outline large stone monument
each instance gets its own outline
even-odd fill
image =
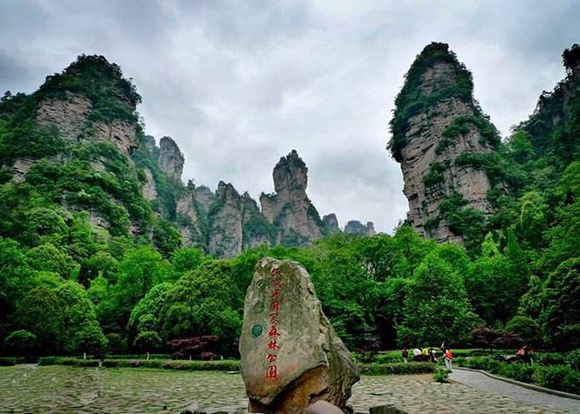
[[[359,380],[358,368],[347,349],[330,324],[323,312],[308,273],[299,263],[265,258],[256,265],[253,279],[246,293],[243,324],[239,347],[241,356],[241,371],[249,402],[249,412],[296,414],[304,412],[307,407],[316,402],[323,400],[343,409],[351,395],[351,386]]]

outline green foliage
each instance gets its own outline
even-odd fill
[[[148,360],[142,359],[105,359],[102,363],[103,367],[110,368],[158,368],[173,370],[200,371],[239,371],[239,361],[233,360],[199,361],[167,360],[152,359]],[[39,365],[65,365],[81,367],[95,367],[99,366],[99,360],[85,360],[77,358],[47,357],[41,357],[38,362]]]
[[[231,279],[230,266],[226,261],[213,260],[205,262],[197,268],[180,278],[168,291],[160,315],[162,323],[160,334],[165,342],[171,339],[205,335],[216,335],[220,337],[224,345],[230,346],[239,335],[242,321],[241,317],[242,301],[235,290],[235,285]]]
[[[63,322],[61,310],[61,306],[59,298],[55,292],[47,288],[41,286],[30,290],[19,305],[16,311],[15,316],[16,323],[19,328],[30,332],[36,335],[37,341],[40,347],[38,351],[41,354],[57,354],[62,348],[62,326]]]
[[[167,220],[159,219],[153,227],[153,243],[156,249],[165,257],[171,257],[175,250],[181,247],[181,235],[177,229]]]
[[[433,376],[434,380],[439,383],[449,383],[449,371],[446,369],[440,368],[436,368]]]
[[[440,202],[438,209],[438,218],[444,220],[449,229],[455,234],[462,236],[466,247],[472,254],[476,254],[485,234],[484,218],[481,211],[470,207],[462,194],[455,192]]]
[[[14,357],[0,357],[0,366],[13,366],[17,364],[18,363],[18,359]]]
[[[153,351],[159,349],[163,344],[162,340],[157,332],[153,331],[141,331],[135,339],[134,344],[133,344],[136,349],[146,351]]]
[[[575,394],[580,394],[580,372],[567,366],[547,366],[545,367],[539,367],[533,374],[533,378],[534,382],[543,387]]]
[[[458,116],[446,127],[438,144],[436,150],[436,154],[441,154],[451,147],[455,145],[460,135],[467,135],[474,129],[478,130],[480,137],[480,143],[496,149],[500,144],[500,139],[499,134],[495,127],[489,121],[489,120],[480,114],[477,115],[465,114]]]
[[[503,182],[506,178],[505,165],[498,153],[494,152],[479,153],[463,152],[456,157],[454,161],[455,165],[459,166],[470,167],[475,169],[484,171],[489,179],[492,186],[495,186]]]
[[[546,333],[551,340],[553,346],[562,349],[569,349],[580,348],[580,304],[580,258],[575,259],[570,259],[561,264],[550,276],[545,285],[546,292],[545,309],[541,316],[544,323],[544,328]]]
[[[124,78],[120,67],[107,61],[105,57],[94,55],[81,55],[72,64],[61,73],[49,76],[36,94],[39,99],[54,98],[63,99],[67,97],[67,92],[71,92],[88,97],[91,101],[93,109],[90,114],[90,119],[94,121],[101,121],[110,122],[114,120],[122,120],[137,123],[138,118],[134,111],[137,104],[141,102],[141,98],[132,82]]]
[[[72,272],[75,265],[74,260],[64,251],[59,249],[50,243],[47,243],[34,247],[26,252],[28,264],[35,270],[53,272],[59,274],[62,278],[66,279],[70,278]]]
[[[423,182],[426,188],[427,187],[437,186],[443,183],[445,178],[444,173],[446,169],[445,165],[438,163],[431,163],[429,170],[423,177]]]
[[[33,352],[38,346],[37,338],[35,334],[26,330],[17,330],[10,333],[4,340],[4,344],[6,349],[12,353],[18,355],[27,355],[29,352]]]
[[[529,317],[516,315],[506,323],[505,330],[512,332],[520,337],[524,343],[535,348],[541,346],[543,342],[541,328],[537,321]]]
[[[487,234],[482,246],[482,256],[475,261],[471,271],[466,276],[466,287],[476,312],[489,324],[500,322],[504,324],[517,313],[519,300],[526,290],[527,282],[514,268],[507,257],[501,253],[491,234]]]
[[[111,354],[118,354],[127,352],[128,347],[127,341],[121,334],[115,333],[110,333],[106,335],[108,345],[107,348]]]
[[[498,374],[505,377],[512,378],[518,381],[529,383],[533,382],[533,377],[537,369],[529,365],[521,363],[515,363],[507,364],[503,364],[498,367]]]
[[[54,156],[64,151],[66,147],[65,142],[60,138],[57,128],[53,127],[39,126],[33,119],[26,119],[18,121],[19,117],[10,119],[4,127],[0,124],[0,165],[13,165],[16,160],[20,158],[27,158],[36,159],[47,157]]]
[[[70,281],[63,284],[56,289],[56,293],[60,300],[60,310],[61,318],[63,349],[68,352],[85,351],[94,352],[105,349],[107,341],[97,320],[94,305],[89,299],[87,293],[83,287],[75,282]]]
[[[479,320],[473,312],[469,303],[463,279],[450,264],[437,255],[437,249],[426,256],[408,287],[407,296],[405,302],[405,317],[398,330],[398,341],[400,346],[407,344],[426,344],[440,343],[445,340],[457,343],[462,343],[466,341],[470,331]]]
[[[257,209],[256,212],[251,213],[249,217],[244,219],[243,224],[243,244],[246,246],[257,237],[266,237],[269,242],[274,246],[276,243],[276,229],[267,221],[263,215],[259,214]],[[320,220],[319,216],[317,220]]]
[[[139,332],[146,331],[160,331],[161,327],[161,313],[166,305],[168,294],[172,287],[171,283],[165,282],[157,285],[150,289],[143,299],[141,299],[133,309],[129,319],[128,326],[130,330]]]
[[[576,371],[580,371],[580,348],[571,351],[567,354],[566,359],[567,362],[572,369]]]

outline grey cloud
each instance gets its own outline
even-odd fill
[[[503,134],[530,114],[541,91],[551,90],[563,75],[559,54],[580,38],[580,10],[573,0],[516,2],[494,0],[457,2],[377,1],[211,1],[167,0],[147,1],[85,0],[22,1],[11,0],[0,2],[0,90],[32,92],[47,75],[60,71],[82,53],[97,53],[120,65],[126,77],[132,77],[144,102],[138,109],[145,119],[146,132],[158,138],[167,134],[175,140],[186,157],[184,178],[215,188],[219,180],[232,182],[239,192],[248,191],[256,200],[261,192],[273,192],[272,169],[279,159],[295,148],[309,167],[308,194],[322,215],[335,211],[342,225],[349,220],[374,221],[378,230],[390,232],[405,215],[407,208],[399,166],[389,156],[385,149],[394,99],[415,56],[431,41],[446,41],[473,73],[476,97]]]

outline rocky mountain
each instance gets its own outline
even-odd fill
[[[348,234],[351,234],[367,236],[372,236],[376,234],[376,232],[374,228],[374,224],[371,222],[367,222],[366,225],[360,222],[355,220],[350,220],[352,221],[348,221],[345,227],[344,232]]]
[[[155,138],[144,134],[136,109],[141,100],[133,84],[123,77],[121,69],[101,56],[82,56],[61,73],[49,76],[39,90],[31,95],[6,93],[0,104],[0,182],[6,191],[15,192],[14,211],[8,206],[1,219],[6,224],[0,229],[5,236],[22,230],[10,227],[11,214],[31,214],[26,208],[41,205],[63,217],[86,214],[91,226],[106,237],[130,237],[150,240],[162,253],[169,254],[179,246],[198,247],[217,257],[232,257],[249,248],[261,245],[305,246],[314,240],[327,234],[340,231],[336,217],[327,226],[306,194],[308,169],[296,151],[282,158],[273,169],[274,193],[260,195],[260,205],[246,193],[240,194],[231,184],[220,182],[215,192],[204,186],[196,186],[191,180],[184,186],[182,179],[185,157],[172,137],[161,137],[158,147]]]
[[[388,145],[392,155],[401,166],[404,180],[404,193],[409,203],[408,221],[420,234],[444,241],[464,242],[466,228],[480,222],[493,212],[494,208],[487,197],[489,191],[501,184],[490,172],[489,165],[493,163],[500,140],[499,134],[473,98],[473,81],[470,73],[445,43],[431,43],[417,57],[406,76],[404,86],[396,98],[396,108],[390,124],[392,137]]]
[[[308,168],[294,149],[289,155],[280,159],[273,172],[275,193],[271,194],[261,193],[260,202],[263,214],[267,220],[276,230],[276,244],[303,246],[307,245],[311,240],[322,237],[326,231],[325,227],[316,209],[309,199],[306,193]]]

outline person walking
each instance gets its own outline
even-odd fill
[[[452,365],[452,361],[454,357],[452,352],[451,349],[447,348],[445,350],[444,359],[445,365],[447,370],[451,372],[452,372],[453,367]]]

